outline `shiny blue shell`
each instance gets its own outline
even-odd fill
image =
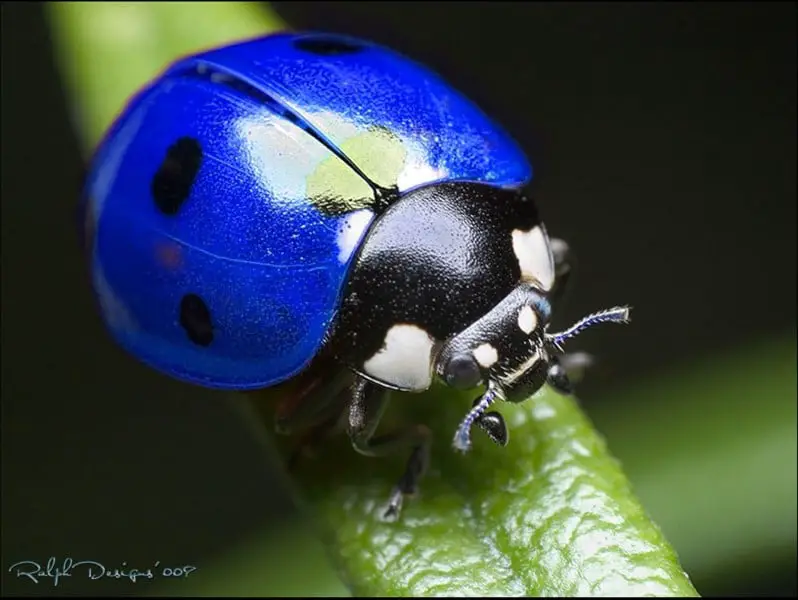
[[[284,381],[302,370],[318,352],[333,319],[347,271],[374,215],[375,198],[381,189],[397,194],[424,184],[455,179],[485,182],[504,187],[522,187],[531,177],[531,168],[517,145],[480,110],[427,69],[391,51],[361,40],[316,34],[280,34],[219,48],[180,60],[132,99],[99,146],[89,172],[83,210],[94,288],[105,323],[117,342],[140,360],[175,378],[213,388],[244,390],[265,387]],[[153,182],[178,140],[190,140],[202,153],[187,195],[174,212],[165,212],[154,199]],[[192,341],[181,319],[181,306],[187,296],[202,299],[211,323],[210,340]]]

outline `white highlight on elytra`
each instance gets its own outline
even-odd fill
[[[378,380],[405,390],[421,391],[427,389],[432,384],[432,373],[431,358],[434,339],[425,331],[416,325],[406,324],[397,324],[389,329],[382,348],[363,364],[365,374]]]
[[[547,235],[541,224],[528,231],[512,230],[512,244],[514,253],[519,263],[522,280],[529,281],[539,284],[545,292],[552,288],[555,277],[554,263]]]
[[[444,167],[438,166],[433,166],[429,164],[429,155],[422,149],[418,148],[416,144],[412,144],[406,140],[403,142],[408,153],[404,167],[398,176],[396,184],[399,191],[404,191],[424,184],[430,182],[440,181],[446,178],[448,172]]]
[[[518,326],[525,334],[531,334],[537,326],[538,322],[536,314],[530,306],[524,305],[519,312],[518,317]]]
[[[498,352],[490,343],[484,343],[471,351],[478,364],[484,368],[489,368],[498,361]]]
[[[267,109],[253,109],[251,114],[234,121],[239,138],[243,141],[242,159],[249,163],[240,167],[254,173],[255,177],[274,199],[274,203],[294,208],[298,203],[306,202],[306,180],[322,161],[332,156],[329,150],[297,126],[279,117]]]
[[[338,257],[339,263],[344,263],[349,260],[373,218],[373,212],[368,209],[362,209],[357,211],[350,213],[341,219],[340,226],[336,241],[339,250]]]

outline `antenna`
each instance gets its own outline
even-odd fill
[[[545,334],[545,340],[553,345],[562,351],[562,344],[567,340],[574,337],[586,329],[600,323],[608,322],[617,323],[628,323],[630,319],[629,315],[630,311],[630,307],[615,307],[613,308],[593,313],[583,318],[564,331],[552,334]]]
[[[455,434],[453,442],[455,449],[465,452],[468,451],[471,445],[470,434],[471,427],[476,420],[481,417],[488,408],[501,394],[497,386],[492,381],[488,383],[488,388],[478,403],[473,407],[462,421]]]

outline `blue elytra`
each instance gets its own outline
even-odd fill
[[[531,166],[515,142],[472,103],[428,69],[392,51],[365,41],[342,36],[285,33],[238,43],[180,59],[133,98],[106,135],[93,158],[85,191],[84,213],[93,285],[105,324],[117,342],[138,359],[175,378],[211,388],[245,390],[275,385],[301,372],[321,349],[341,301],[342,289],[362,241],[381,212],[414,189],[436,183],[465,181],[518,190],[531,180]]]

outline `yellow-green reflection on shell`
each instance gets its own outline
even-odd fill
[[[374,193],[370,186],[337,156],[331,156],[322,162],[307,178],[307,191],[310,201],[321,211],[328,214],[339,214],[370,207],[374,204]],[[407,152],[401,140],[385,128],[374,128],[352,137],[340,144],[339,148],[371,181],[384,188],[394,187],[405,165]]]

